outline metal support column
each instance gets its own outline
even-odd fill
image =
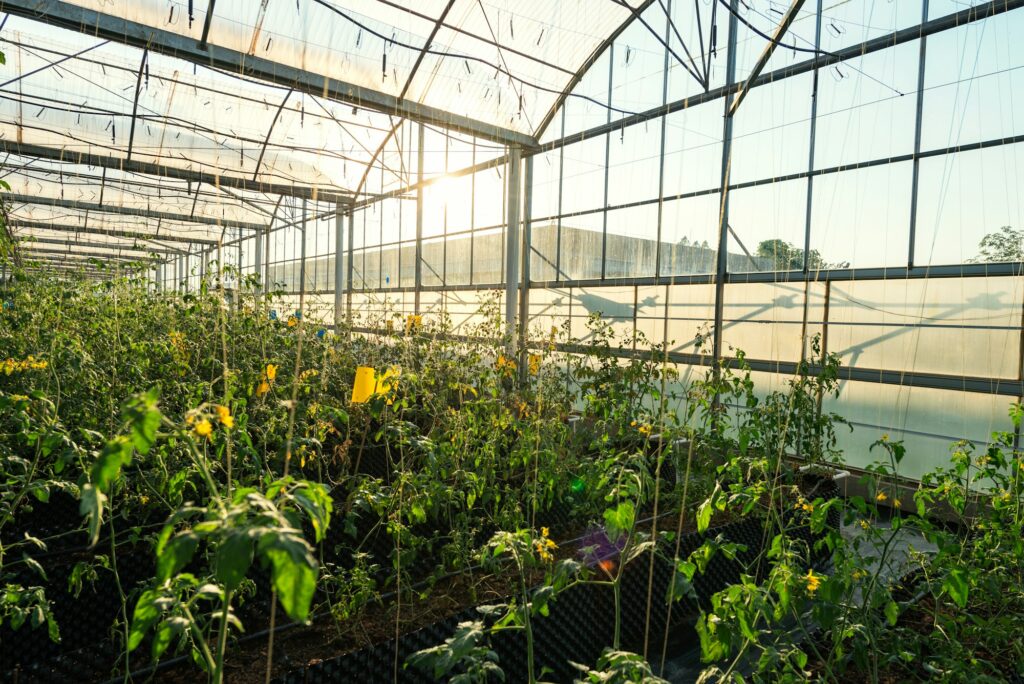
[[[254,239],[255,246],[254,253],[254,261],[253,274],[258,278],[260,282],[257,286],[257,291],[262,291],[265,282],[263,278],[263,250],[265,235],[265,231],[259,231]]]
[[[607,232],[608,228],[607,211],[609,196],[609,176],[611,135],[609,131],[605,136],[604,173],[602,206],[604,210],[602,214],[602,231],[600,277],[604,280],[607,274],[606,268],[607,262]],[[607,100],[608,104],[606,123],[611,124],[612,108],[612,99],[615,53],[614,42],[608,48],[609,58]]]
[[[423,185],[424,173],[424,161],[425,127],[421,122],[418,126],[417,167],[417,181],[418,185],[416,197],[416,222],[415,245],[415,270],[414,314],[420,314],[422,279],[422,247],[423,225],[424,191]]]
[[[303,197],[301,207],[301,229],[300,233],[301,237],[300,256],[299,283],[299,288],[300,296],[305,292],[306,286],[306,267],[307,245],[307,223],[308,219],[307,206],[307,200]],[[306,312],[301,312],[303,316]]]
[[[722,355],[722,331],[724,315],[724,285],[727,272],[729,204],[728,192],[731,164],[733,128],[733,116],[730,110],[731,100],[725,96],[724,102],[723,147],[721,183],[719,234],[715,283],[715,299],[713,341],[713,362],[717,364]],[[729,15],[726,74],[726,87],[730,89],[736,85],[736,48],[738,28],[737,18],[739,11],[740,0],[730,0],[731,11]]]
[[[510,147],[508,156],[507,189],[506,262],[505,274],[506,296],[505,309],[506,333],[510,349],[514,344],[516,332],[515,323],[518,311],[519,269],[521,184],[521,149],[517,147]]]
[[[343,298],[345,289],[344,256],[345,245],[344,234],[345,214],[341,211],[341,206],[337,204],[335,218],[335,252],[334,275],[334,321],[336,333],[340,328],[343,320]]]
[[[657,230],[654,277],[662,276],[662,255],[664,192],[665,162],[665,153],[667,134],[667,115],[660,118],[660,135],[658,185]],[[671,37],[670,32],[672,25],[672,0],[667,0],[665,11],[666,15],[665,46],[663,61],[662,100],[662,106],[666,105],[668,101],[670,54],[668,47]]]
[[[913,267],[915,263],[916,234],[918,207],[918,197],[923,108],[925,77],[927,36],[922,35],[920,39],[919,52],[919,69],[917,85],[915,122],[914,155],[912,170],[912,178],[908,250],[908,267]],[[928,21],[929,0],[922,0],[922,24]]]
[[[812,95],[809,140],[807,189],[805,207],[805,215],[804,256],[802,268],[804,274],[809,274],[810,267],[809,258],[811,251],[811,239],[814,177],[813,172],[815,164],[817,113],[818,105],[818,91],[820,70],[815,67],[812,77]],[[808,347],[807,333],[810,303],[811,279],[806,277],[804,287],[804,299],[802,317],[801,340],[801,359],[805,358]],[[820,51],[823,4],[823,0],[817,0],[816,6],[815,29],[815,49]]]
[[[350,210],[348,224],[348,235],[347,246],[348,250],[346,264],[346,276],[345,280],[346,290],[346,320],[351,326],[352,318],[352,301],[353,283],[354,265],[353,261],[354,253],[354,220],[355,212]]]
[[[532,197],[534,156],[530,156],[525,161],[525,168],[523,188],[524,197],[523,204],[523,233],[521,243],[522,247],[520,288],[519,289],[519,331],[520,363],[521,375],[524,379],[528,370],[528,352],[527,348],[529,319],[529,291],[531,276],[532,242]]]

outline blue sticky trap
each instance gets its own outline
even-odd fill
[[[13,302],[9,301],[4,301],[3,304],[3,309],[7,310],[8,309],[13,309]]]
[[[294,316],[297,320],[301,320],[302,316],[301,311],[297,309],[294,313]]]
[[[385,283],[388,284],[390,283],[390,276],[385,276]]]
[[[272,310],[269,312],[269,316],[271,320],[278,320],[278,314],[276,310]]]
[[[316,336],[321,339],[323,339],[326,333],[325,329],[321,328],[316,332]]]

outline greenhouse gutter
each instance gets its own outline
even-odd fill
[[[103,39],[109,40],[177,58],[199,65],[223,70],[303,92],[419,122],[437,125],[499,143],[529,148],[536,146],[535,137],[408,100],[253,55],[249,55],[213,44],[202,46],[193,39],[183,35],[81,7],[59,0],[0,0],[0,11]]]

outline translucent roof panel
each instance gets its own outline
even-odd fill
[[[633,10],[648,4],[642,0],[614,2],[553,2],[549,0],[418,0],[415,4],[388,0],[303,0],[299,2],[256,2],[252,0],[220,0],[215,4],[206,41],[210,44],[360,87],[448,111],[452,102],[459,102],[458,115],[533,136],[579,72],[617,29],[633,17]],[[207,3],[194,2],[191,18],[187,2],[160,0],[71,0],[71,4],[199,41],[203,38]]]
[[[29,159],[11,154],[4,164],[5,180],[10,186],[12,195],[93,204],[116,209],[133,209],[226,221],[266,225],[273,215],[277,199],[263,194],[188,182],[183,180],[161,178],[71,163]]]
[[[267,184],[312,186],[336,194],[352,193],[390,128],[390,117],[275,85],[259,82],[151,52],[103,40],[24,19],[10,18],[0,38],[0,48],[6,53],[8,78],[0,86],[0,135],[4,140],[124,158],[162,165],[177,169],[236,177]]]
[[[15,229],[38,225],[58,226],[67,229],[77,229],[82,233],[136,234],[171,240],[205,241],[215,243],[222,239],[226,240],[236,236],[236,230],[207,225],[116,214],[111,214],[54,206],[13,202],[11,206],[10,215],[11,224]]]

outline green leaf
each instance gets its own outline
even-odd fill
[[[307,514],[314,529],[316,543],[322,541],[329,525],[333,506],[332,500],[326,489],[322,484],[313,482],[304,482],[294,491],[294,500]]]
[[[894,601],[890,600],[885,607],[884,611],[888,622],[891,626],[895,626],[899,616],[899,605]]]
[[[670,603],[684,598],[688,598],[693,601],[697,601],[698,597],[694,586],[692,580],[697,568],[694,564],[688,561],[679,561],[676,567],[676,571],[673,575],[672,583],[667,598]]]
[[[949,572],[943,582],[942,588],[944,592],[948,594],[961,609],[965,608],[968,600],[969,588],[968,575],[966,570],[962,568],[953,568]]]
[[[604,517],[610,538],[614,539],[631,530],[635,519],[635,509],[633,503],[629,501],[624,501],[619,503],[617,507],[604,510]]]
[[[160,615],[160,611],[156,604],[159,594],[157,590],[150,589],[143,592],[138,601],[134,610],[129,636],[128,650],[132,651],[138,647],[151,627],[156,623]]]
[[[216,577],[227,589],[232,591],[237,588],[244,578],[253,559],[253,542],[245,533],[237,532],[230,535],[218,545],[216,556]]]
[[[198,545],[199,537],[192,530],[187,530],[180,533],[169,541],[158,557],[157,564],[157,581],[163,583],[179,572],[192,558]]]
[[[97,461],[93,464],[90,474],[90,480],[100,491],[105,492],[109,491],[110,486],[120,473],[122,466],[131,463],[133,449],[132,443],[123,437],[116,437],[106,443]]]
[[[167,649],[170,645],[175,633],[175,629],[169,621],[165,621],[158,626],[154,634],[152,645],[152,663],[158,662],[161,656]]]
[[[103,507],[106,497],[104,493],[100,491],[91,483],[87,483],[81,488],[79,513],[87,518],[90,546],[95,545],[98,540],[100,526],[102,521]]]
[[[705,532],[709,527],[713,510],[712,499],[709,498],[702,503],[698,508],[696,517],[697,525],[697,531],[701,533]]]
[[[259,546],[260,555],[272,566],[271,580],[283,608],[291,619],[306,623],[315,589],[317,576],[317,564],[311,552],[311,548],[305,540],[293,534],[284,534],[275,532],[266,534],[260,539]]]

